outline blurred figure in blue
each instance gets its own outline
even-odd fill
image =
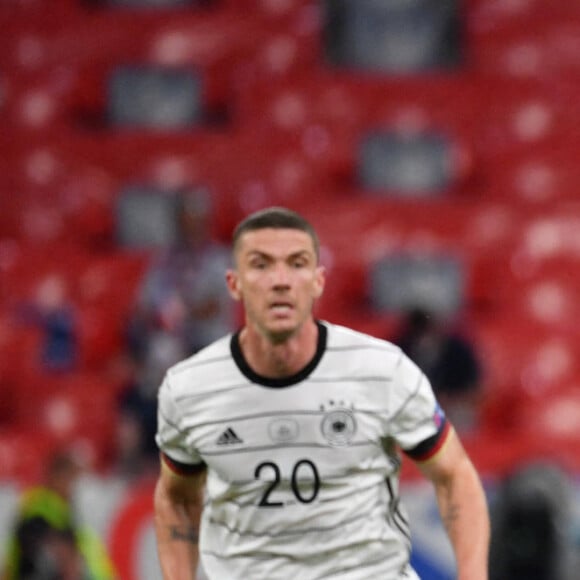
[[[79,364],[78,323],[78,315],[75,307],[69,297],[65,281],[57,275],[51,275],[42,281],[39,285],[33,300],[22,305],[20,309],[20,320],[26,324],[39,328],[42,333],[40,359],[39,361],[42,369],[48,371],[66,371],[73,370]]]
[[[135,368],[133,384],[125,391],[121,403],[121,419],[119,447],[121,470],[140,474],[144,462],[157,469],[158,450],[155,443],[157,404],[157,390],[167,369],[178,361],[196,352],[211,342],[234,328],[236,316],[226,285],[224,274],[230,263],[230,249],[212,236],[212,208],[210,196],[203,191],[184,192],[177,200],[176,215],[176,242],[155,256],[139,290],[136,306],[128,328],[128,346]]]
[[[190,193],[186,192],[177,198],[176,217],[177,234],[175,243],[155,257],[141,285],[129,331],[130,344],[132,352],[140,362],[156,364],[154,352],[156,345],[166,352],[170,347],[181,355],[191,354],[232,329],[233,311],[224,280],[223,269],[229,265],[229,248],[213,238],[211,230],[211,200],[206,192],[197,190]]]

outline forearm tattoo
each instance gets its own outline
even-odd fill
[[[443,509],[441,513],[443,524],[448,533],[450,533],[454,527],[461,514],[461,507],[459,502],[454,497],[453,491],[451,487],[447,487],[444,492]]]
[[[199,539],[198,532],[195,528],[191,527],[186,527],[170,526],[169,529],[171,539],[177,541],[183,541],[192,544],[197,544]]]
[[[455,524],[459,518],[461,514],[461,507],[457,501],[453,497],[453,492],[451,488],[447,488],[445,495],[445,509],[442,514],[443,524],[448,532],[451,532]]]
[[[455,503],[449,503],[445,512],[443,519],[444,525],[449,532],[453,527],[456,521],[459,519],[461,510],[459,504]]]

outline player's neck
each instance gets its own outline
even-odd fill
[[[248,365],[258,374],[270,378],[281,378],[291,376],[301,371],[312,360],[316,353],[318,342],[318,328],[314,320],[308,320],[297,332],[284,341],[276,343],[249,326],[245,327],[240,334],[240,347]]]

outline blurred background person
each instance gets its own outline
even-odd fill
[[[465,336],[446,327],[444,321],[425,309],[418,307],[409,310],[404,316],[400,327],[393,340],[423,371],[429,379],[439,401],[458,430],[465,431],[476,427],[483,394],[482,389],[482,368],[475,347]]]
[[[156,429],[157,389],[167,368],[204,347],[218,337],[232,330],[235,324],[235,311],[228,296],[224,275],[230,260],[230,249],[212,236],[212,212],[211,201],[207,192],[187,191],[176,197],[176,241],[155,255],[138,291],[137,301],[128,326],[128,348],[135,370],[131,383],[124,392],[120,403],[121,419],[119,430],[120,468],[127,473],[140,473],[149,466],[157,469],[158,452],[154,440]]]
[[[178,195],[176,201],[176,241],[154,257],[150,267],[144,277],[137,299],[136,307],[129,326],[129,348],[144,369],[149,370],[148,365],[154,368],[159,364],[153,351],[159,348],[169,358],[175,353],[192,354],[233,327],[233,309],[229,303],[223,275],[223,267],[229,265],[229,249],[212,236],[211,224],[212,210],[210,196],[205,192],[196,190]]]
[[[490,552],[490,580],[509,580],[513,578],[524,578],[528,580],[571,580],[578,577],[578,559],[575,551],[572,518],[571,476],[551,462],[538,461],[515,468],[502,482],[498,489],[491,513],[492,519],[492,540]]]
[[[39,285],[34,297],[19,306],[18,313],[20,322],[40,329],[42,336],[39,357],[41,368],[49,372],[70,371],[78,367],[79,361],[78,313],[65,281],[55,274],[44,279]]]
[[[13,535],[9,542],[7,564],[1,580],[114,580],[116,576],[106,551],[95,533],[78,522],[75,514],[74,497],[75,487],[83,467],[72,453],[61,452],[55,454],[49,463],[43,483],[25,490],[21,497],[13,529]]]

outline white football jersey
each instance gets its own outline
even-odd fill
[[[400,466],[399,447],[417,459],[427,459],[444,443],[449,427],[423,372],[393,344],[326,322],[319,322],[318,350],[313,360],[297,375],[282,379],[268,379],[254,373],[242,356],[237,335],[227,336],[169,370],[159,394],[159,423],[157,441],[167,464],[180,472],[204,463],[208,471],[206,500],[200,532],[200,559],[208,578],[218,580],[254,579],[258,580],[338,578],[348,580],[418,578],[409,566],[411,545],[408,521],[399,500],[398,475]]]

